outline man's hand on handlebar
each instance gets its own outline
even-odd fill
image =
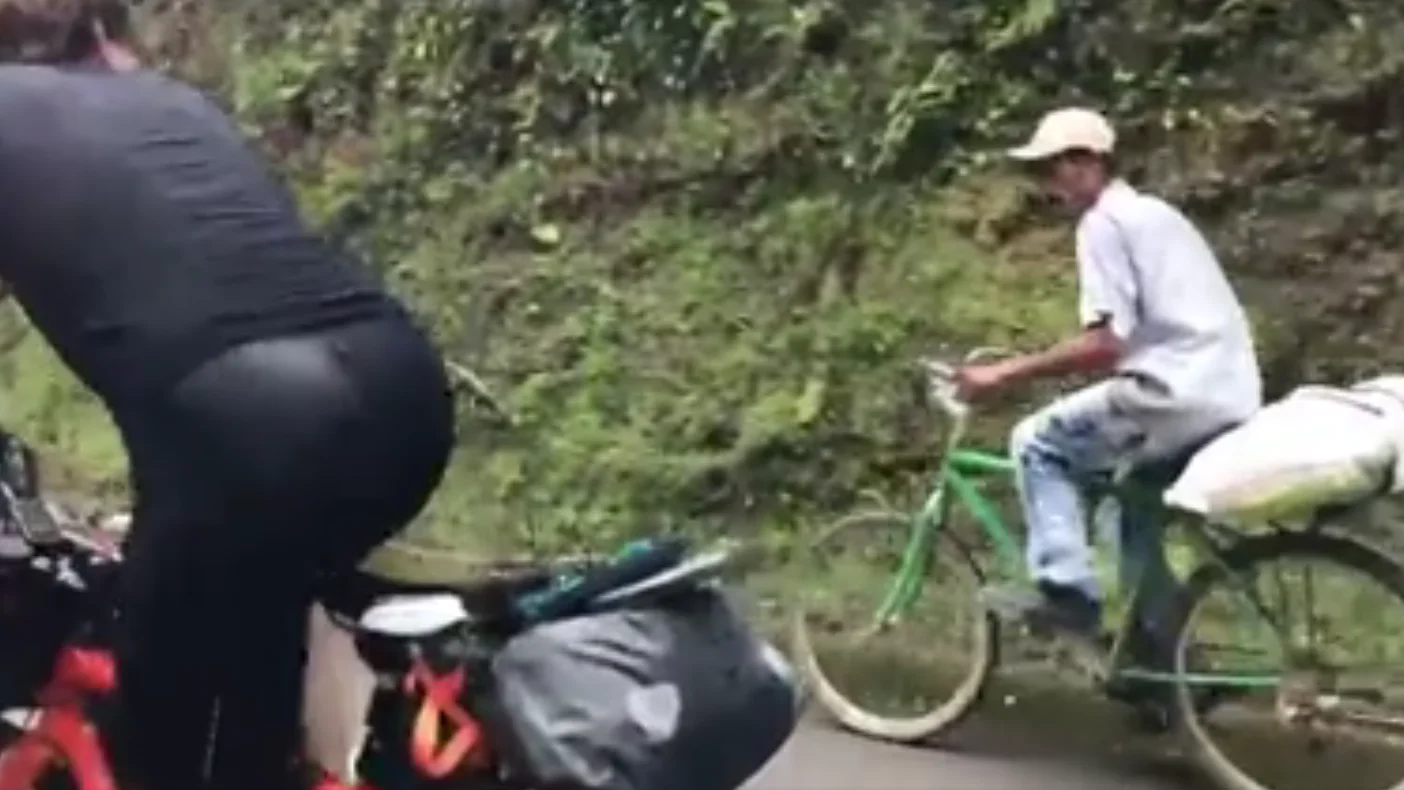
[[[1011,368],[1005,360],[980,364],[978,359],[1003,356],[1006,352],[997,348],[980,348],[967,354],[962,364],[948,364],[932,358],[922,358],[920,362],[926,377],[929,397],[932,403],[953,416],[963,417],[968,410],[968,403],[983,396],[987,396],[1007,385]]]
[[[1007,384],[1007,367],[998,361],[992,363],[966,365],[957,369],[955,375],[959,396],[963,400],[969,402],[978,401],[995,393]]]

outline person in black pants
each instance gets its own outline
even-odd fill
[[[451,393],[438,352],[371,272],[308,230],[288,193],[227,117],[194,88],[141,67],[130,45],[128,11],[120,0],[28,0],[0,5],[0,173],[7,192],[0,205],[0,277],[59,356],[107,405],[128,449],[136,505],[117,602],[118,698],[108,737],[124,790],[281,790],[297,785],[290,766],[298,741],[301,668],[308,610],[319,575],[349,568],[415,517],[440,480],[453,442]]]

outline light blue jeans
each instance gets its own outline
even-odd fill
[[[1151,462],[1146,424],[1113,405],[1112,382],[1103,382],[1063,397],[1016,425],[1009,442],[1028,534],[1026,559],[1033,579],[1076,589],[1094,600],[1102,599],[1089,538],[1089,522],[1085,500],[1085,481],[1118,473],[1125,465]],[[1142,626],[1155,629],[1168,624],[1177,581],[1169,567],[1162,542],[1163,511],[1160,507],[1121,507],[1119,530],[1119,583],[1128,595],[1142,585],[1137,614]],[[1188,432],[1207,436],[1212,430]]]

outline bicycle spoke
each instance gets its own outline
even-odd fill
[[[1290,647],[1290,640],[1293,629],[1293,609],[1290,595],[1280,572],[1273,574],[1281,604],[1282,626],[1285,633],[1286,645]]]
[[[1317,620],[1315,609],[1313,605],[1313,578],[1311,570],[1308,566],[1304,573],[1304,592],[1305,604],[1304,609],[1305,625],[1307,632],[1307,649],[1310,655],[1315,655]]]

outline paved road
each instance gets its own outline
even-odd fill
[[[768,767],[745,790],[1187,790],[1197,790],[1173,762],[1125,756],[1094,759],[1083,756],[1057,755],[1037,746],[1005,744],[998,746],[971,745],[957,751],[900,747],[866,741],[819,724],[806,724]]]

